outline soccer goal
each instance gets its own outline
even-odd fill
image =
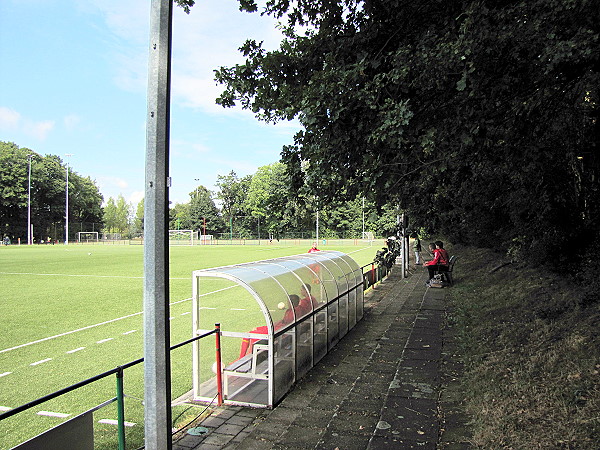
[[[194,245],[194,230],[169,230],[169,245]]]
[[[99,233],[97,232],[78,232],[77,235],[77,242],[80,243],[88,243],[93,242],[97,243],[99,240]]]
[[[372,232],[363,232],[362,235],[362,240],[371,243],[374,241],[374,233]]]
[[[214,243],[213,240],[213,235],[201,235],[197,237],[199,237],[200,243],[202,245],[211,245]]]

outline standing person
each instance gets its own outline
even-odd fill
[[[417,233],[414,233],[413,236],[414,239],[413,244],[413,248],[415,255],[415,265],[419,265],[421,264],[420,253],[422,250],[421,242]]]

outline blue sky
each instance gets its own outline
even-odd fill
[[[135,206],[143,196],[144,183],[146,95],[150,0],[0,0],[0,140],[13,142],[43,155],[52,154],[68,159],[73,171],[96,180],[105,199],[121,194]],[[299,125],[293,122],[274,126],[257,121],[251,113],[237,109],[224,109],[213,102],[222,89],[213,80],[213,69],[243,62],[237,48],[249,37],[265,42],[266,48],[276,48],[281,37],[272,19],[255,14],[239,13],[237,0],[197,0],[189,16],[176,6],[174,13],[173,42],[170,174],[173,180],[169,198],[174,202],[187,202],[191,193],[199,183],[214,191],[217,174],[224,175],[233,170],[240,176],[254,173],[258,167],[278,161],[282,145],[291,143]]]

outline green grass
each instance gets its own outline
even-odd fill
[[[491,273],[502,257],[485,250],[455,246],[452,253],[462,255],[455,272],[456,283],[451,291],[453,312],[450,318],[459,332],[459,342],[465,362],[465,374],[460,380],[464,395],[464,403],[471,419],[472,443],[475,448],[597,449],[600,441],[600,302],[584,304],[581,300],[581,289],[568,280],[535,267],[509,265]]]
[[[2,288],[2,307],[0,343],[0,374],[12,372],[0,378],[0,406],[15,407],[143,356],[142,312],[143,308],[143,246],[58,245],[54,246],[19,246],[0,247],[0,284]],[[301,247],[279,246],[183,246],[170,248],[171,344],[191,338],[191,274],[193,270],[303,253],[310,247],[308,243]],[[58,411],[74,415],[93,407],[114,396],[115,380],[111,377],[0,422],[0,449],[9,448],[59,423],[63,419],[37,416],[36,411]],[[139,399],[143,398],[143,365],[125,371],[126,411],[126,420],[139,423],[135,427],[127,429],[129,443],[133,446],[143,441],[143,408]],[[191,385],[191,345],[172,352],[173,399],[187,392]],[[328,247],[324,248],[349,252],[360,266],[371,262],[378,247]],[[239,304],[241,299],[235,288],[203,300],[219,304],[224,309]],[[106,442],[98,447],[112,448],[117,427],[95,424],[96,440]],[[247,315],[227,313],[225,318],[211,311],[203,318],[208,323],[242,320],[249,324]],[[113,405],[95,412],[95,422],[101,418],[117,419]],[[226,286],[223,280],[209,280],[202,287],[206,292]],[[226,358],[233,358],[238,348],[226,348]],[[48,358],[52,360],[31,367],[31,364]],[[174,418],[182,409],[175,408]],[[3,351],[18,346],[22,347],[8,351]],[[44,341],[22,346],[40,340]]]

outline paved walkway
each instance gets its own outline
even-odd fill
[[[450,289],[425,288],[426,272],[419,268],[406,279],[401,279],[399,269],[367,296],[365,307],[365,316],[293,389],[274,410],[231,407],[215,408],[210,416],[197,426],[205,427],[209,432],[201,436],[184,435],[173,444],[174,450],[203,449],[341,449],[465,449],[469,448],[465,416],[462,411],[460,393],[456,387],[461,368],[453,343],[452,330],[445,320],[446,314],[445,295]]]

